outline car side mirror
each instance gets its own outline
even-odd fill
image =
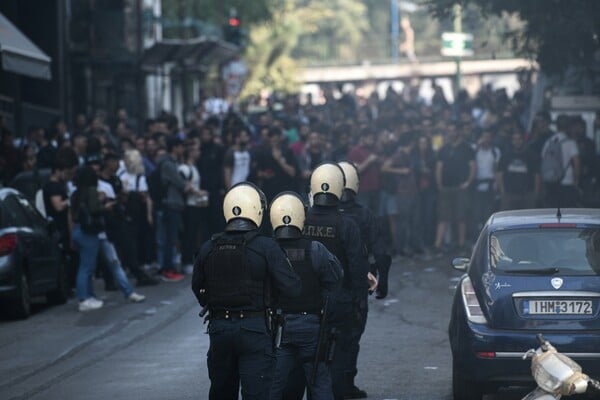
[[[470,258],[459,257],[458,258],[454,258],[452,261],[452,266],[457,270],[463,272],[465,272],[470,262]]]

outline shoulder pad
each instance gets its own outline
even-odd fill
[[[252,230],[254,231],[250,231],[244,234],[244,241],[247,243],[251,241],[258,236],[259,236],[259,232],[256,230]]]
[[[212,238],[211,236],[211,241],[213,241],[213,242],[217,240],[222,238],[225,234],[225,232],[221,232],[219,233],[213,234]]]

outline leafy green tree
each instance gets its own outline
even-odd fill
[[[518,53],[537,60],[543,71],[551,74],[564,72],[569,66],[588,66],[592,69],[595,64],[600,50],[600,1],[593,0],[442,0],[427,0],[427,4],[432,14],[441,20],[451,16],[453,4],[458,2],[464,6],[474,5],[480,8],[484,16],[499,16],[507,14],[516,14],[526,24],[520,29],[516,29],[507,33],[506,38]]]
[[[358,46],[364,32],[368,30],[368,20],[366,16],[366,9],[360,0],[331,0],[326,2],[314,0],[280,0],[271,10],[271,20],[255,25],[250,32],[250,42],[245,55],[246,61],[250,68],[250,75],[244,90],[245,94],[254,94],[262,88],[269,88],[280,91],[290,92],[298,89],[297,75],[299,66],[311,59],[329,59],[339,57],[351,58],[353,49]]]

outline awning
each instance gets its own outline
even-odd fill
[[[6,71],[35,78],[51,80],[51,72],[50,68],[51,58],[42,51],[34,44],[15,26],[0,12],[0,57],[2,61],[2,68]]]
[[[151,47],[145,50],[142,59],[142,66],[149,69],[161,66],[167,63],[179,63],[190,69],[201,69],[208,66],[222,63],[228,61],[237,55],[239,51],[238,47],[224,41],[214,38],[203,38],[184,40],[178,39],[164,40],[156,43]]]

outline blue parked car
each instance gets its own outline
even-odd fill
[[[483,229],[474,248],[471,259],[459,258],[453,260],[454,269],[467,272],[458,283],[453,302],[449,331],[453,362],[453,394],[455,400],[481,400],[484,394],[505,386],[525,386],[534,385],[529,363],[521,358],[526,350],[537,347],[536,334],[541,333],[558,348],[579,363],[590,376],[600,379],[600,209],[541,209],[500,212],[492,215]]]

